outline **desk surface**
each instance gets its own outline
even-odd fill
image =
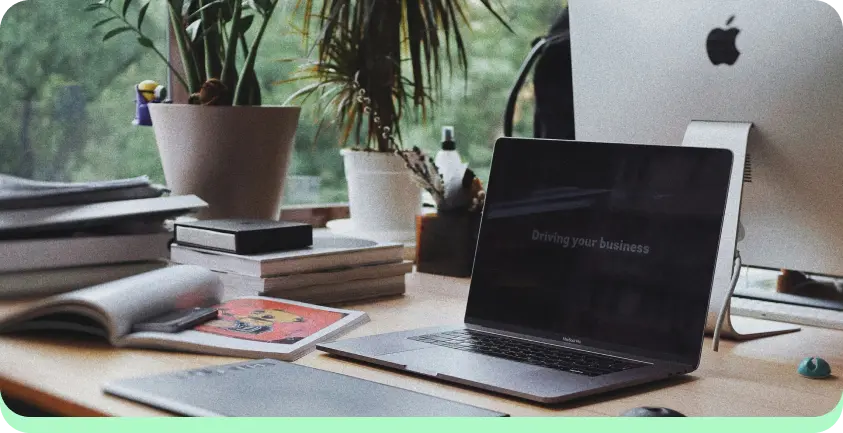
[[[741,343],[723,342],[719,353],[711,352],[711,340],[706,338],[700,370],[677,380],[643,386],[553,407],[545,407],[509,398],[352,362],[315,352],[301,359],[297,363],[417,391],[504,412],[516,416],[615,416],[630,408],[642,406],[666,406],[692,416],[819,416],[830,412],[840,400],[843,383],[837,378],[813,381],[796,375],[796,365],[805,356],[824,356],[836,370],[843,369],[843,332],[805,327],[798,333]],[[103,394],[100,385],[112,380],[236,362],[240,359],[152,351],[115,349],[100,340],[74,337],[1,336],[0,343],[0,388],[7,395],[63,415],[160,416],[162,412]],[[461,323],[468,292],[468,281],[418,274],[408,275],[408,292],[405,297],[372,303],[355,304],[345,306],[368,312],[372,321],[350,333],[349,337],[361,336],[417,328]]]

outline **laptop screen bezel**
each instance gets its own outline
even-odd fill
[[[467,324],[550,340],[564,345],[582,348],[590,348],[623,353],[638,357],[660,360],[688,365],[693,369],[698,367],[701,357],[705,334],[705,326],[700,330],[699,341],[699,350],[695,351],[695,356],[686,359],[677,353],[657,352],[644,349],[585,338],[512,325],[490,320],[481,319],[470,315],[472,298],[471,294],[480,289],[476,284],[476,279],[472,278],[469,290],[469,295],[464,322]],[[490,194],[494,194],[494,175],[495,159],[498,154],[498,148],[502,146],[528,146],[532,144],[551,143],[558,145],[572,145],[605,146],[653,147],[648,145],[613,143],[594,143],[572,140],[530,139],[521,138],[500,138],[496,143],[491,166],[493,167],[487,187]],[[477,240],[477,249],[482,241],[483,226],[486,221],[486,213],[484,209]],[[712,148],[704,148],[708,151],[728,153],[732,164],[734,164],[732,152],[728,149]],[[712,272],[708,285],[713,287],[715,266],[712,262]],[[719,242],[723,241],[723,218],[721,218]],[[708,314],[708,307],[711,295],[710,289],[706,300],[705,314]],[[473,268],[473,276],[478,270],[476,253]],[[724,194],[723,214],[724,218],[727,203],[725,191]],[[703,149],[691,147],[682,146],[686,148]]]

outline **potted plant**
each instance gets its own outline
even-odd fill
[[[310,24],[313,20],[319,28],[313,41],[317,55],[302,65],[300,73],[294,80],[304,80],[306,85],[287,100],[304,102],[315,95],[325,119],[336,121],[342,129],[341,142],[347,145],[354,135],[355,147],[342,149],[348,186],[352,230],[378,240],[404,241],[415,237],[415,221],[421,210],[422,192],[412,180],[400,152],[406,152],[400,144],[402,118],[411,108],[424,119],[442,91],[443,65],[451,70],[453,58],[467,75],[468,58],[460,27],[466,23],[465,12],[467,0],[437,0],[418,2],[395,0],[327,0],[318,3],[308,0],[298,3],[304,18],[304,37],[306,44],[311,42]],[[487,0],[480,2],[509,29]]]
[[[151,0],[100,0],[87,6],[87,10],[102,15],[94,27],[109,28],[102,40],[131,36],[141,45],[155,52],[168,68],[174,81],[190,95],[188,104],[151,103],[149,109],[168,187],[176,194],[196,194],[210,204],[208,209],[199,218],[249,218],[274,219],[278,217],[283,189],[300,113],[300,107],[262,106],[260,83],[254,70],[263,36],[281,0],[166,0],[171,31],[179,53],[179,62],[171,62],[160,50],[154,38],[144,32],[143,23]],[[246,34],[254,25],[257,30],[252,37]],[[139,5],[136,13],[130,13],[133,2]]]

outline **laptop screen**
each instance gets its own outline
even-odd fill
[[[466,322],[539,336],[695,364],[699,359],[732,165],[732,154],[729,150],[540,140],[501,139],[496,146],[475,263]]]

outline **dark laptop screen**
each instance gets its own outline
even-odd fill
[[[698,362],[729,184],[733,156],[729,150],[530,140],[502,139],[496,147],[467,311],[467,322],[552,338],[580,340],[583,344],[618,349],[631,349],[665,359],[694,363]]]

